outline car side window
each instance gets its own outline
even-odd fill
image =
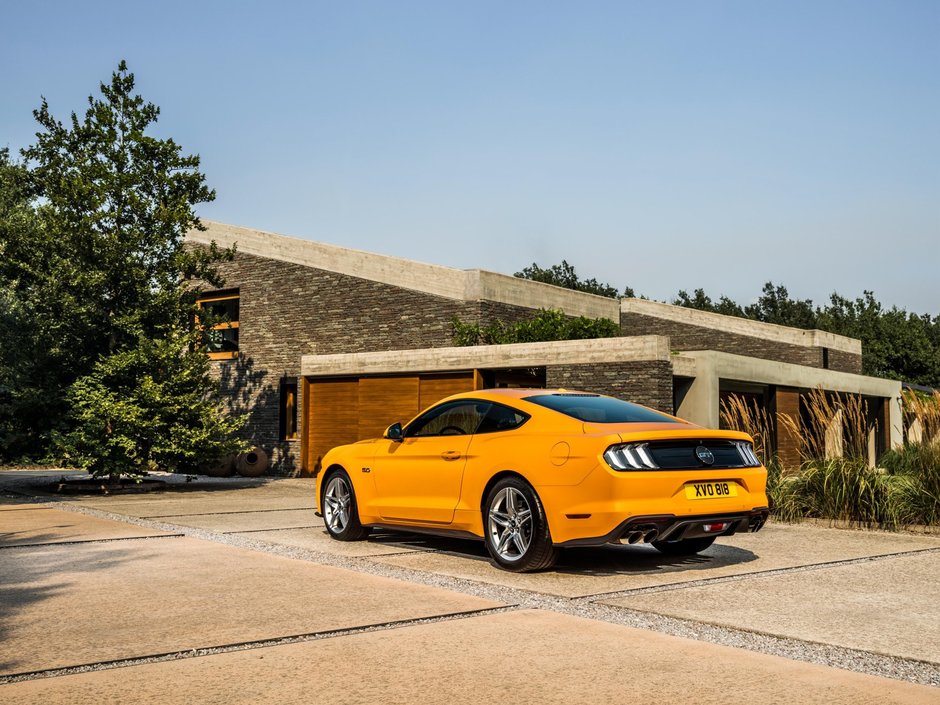
[[[469,435],[475,433],[492,405],[488,402],[469,400],[461,400],[440,405],[430,410],[418,418],[407,427],[404,432],[404,437],[418,437],[456,435]]]
[[[527,413],[499,404],[493,404],[477,429],[476,434],[490,433],[513,430],[524,424],[530,417]]]

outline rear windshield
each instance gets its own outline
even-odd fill
[[[545,394],[527,397],[525,401],[551,409],[585,422],[596,423],[677,423],[676,419],[636,404],[605,396],[582,394]]]

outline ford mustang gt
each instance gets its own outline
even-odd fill
[[[559,548],[620,543],[649,543],[664,554],[679,555],[696,553],[709,547],[717,537],[761,529],[767,517],[766,470],[757,459],[749,435],[732,431],[709,430],[642,406],[603,395],[562,390],[500,389],[461,393],[444,399],[405,424],[391,424],[383,437],[334,448],[325,455],[317,481],[317,508],[331,537],[345,541],[364,539],[375,526],[483,539],[494,562],[508,571],[530,571],[552,566]]]

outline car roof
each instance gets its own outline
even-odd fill
[[[581,394],[593,396],[604,396],[591,392],[560,388],[554,389],[532,388],[493,388],[489,389],[483,389],[460,393],[455,397],[476,397],[483,396],[495,399],[501,397],[515,399],[522,399],[535,396],[551,395],[556,394]]]

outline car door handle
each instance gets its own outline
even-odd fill
[[[445,460],[450,461],[458,459],[462,456],[460,452],[451,450],[452,451],[446,451],[441,453],[441,457]]]

